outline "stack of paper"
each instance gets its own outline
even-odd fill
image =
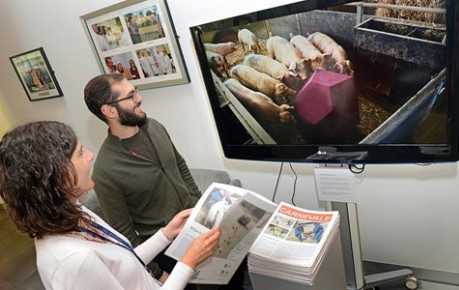
[[[333,240],[339,231],[339,216],[338,212],[326,212],[305,210],[282,202],[278,207],[256,240],[249,252],[248,261],[249,272],[274,277],[308,285],[312,285],[315,277],[328,250]]]

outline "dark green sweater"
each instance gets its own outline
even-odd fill
[[[136,134],[149,134],[153,147],[149,144],[145,144],[145,149],[149,147],[153,149],[149,156],[142,156],[128,147],[117,137],[109,133],[98,153],[94,166],[93,177],[95,184],[95,190],[105,217],[110,225],[129,239],[134,247],[153,234],[170,221],[175,214],[184,209],[193,207],[198,200],[201,194],[192,177],[185,161],[176,149],[164,127],[157,121],[149,118],[147,124]],[[154,274],[160,270],[156,267],[152,268]]]

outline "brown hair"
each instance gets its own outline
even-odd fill
[[[71,199],[76,193],[75,185],[77,181],[70,160],[77,143],[77,138],[74,132],[69,126],[59,122],[47,121],[29,123],[17,127],[4,135],[0,143],[0,195],[7,205],[10,217],[19,229],[33,238],[41,238],[47,235],[68,233],[75,229],[80,219],[87,220],[87,215],[83,213],[79,205],[75,204]]]

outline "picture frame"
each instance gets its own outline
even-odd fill
[[[43,48],[41,47],[10,57],[10,60],[30,101],[35,101],[63,96],[62,91],[47,58]]]
[[[102,72],[106,73],[123,72],[127,79],[140,90],[154,88],[185,84],[190,82],[188,72],[181,51],[167,4],[166,0],[128,0],[93,12],[80,17],[85,30]]]

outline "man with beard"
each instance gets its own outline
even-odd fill
[[[108,74],[98,76],[89,81],[84,90],[84,96],[86,104],[89,110],[108,125],[108,134],[98,153],[93,170],[93,177],[95,188],[104,216],[109,224],[128,238],[135,247],[151,236],[158,230],[169,222],[175,214],[184,209],[193,207],[200,197],[200,192],[192,177],[185,161],[175,147],[166,130],[158,121],[147,117],[141,108],[142,98],[135,87],[122,74]],[[154,276],[162,282],[166,280],[176,261],[160,253],[149,266],[152,270]]]

